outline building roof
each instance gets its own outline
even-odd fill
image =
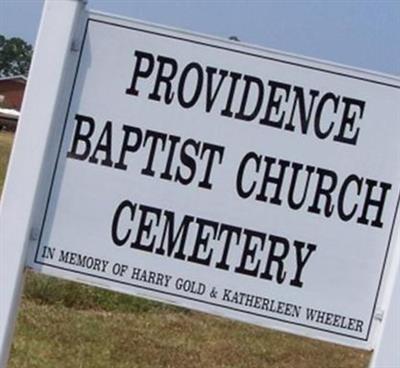
[[[26,84],[27,80],[27,77],[23,75],[18,75],[16,76],[2,77],[0,78],[0,82],[5,81],[13,81],[21,83]]]

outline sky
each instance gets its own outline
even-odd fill
[[[264,0],[205,0],[201,1],[169,0],[88,0],[88,8],[197,32],[225,38],[235,35],[243,42],[296,54],[389,74],[400,76],[400,0],[365,0],[361,1],[319,0],[278,1]],[[17,36],[34,45],[44,0],[0,0],[0,33],[8,37]]]

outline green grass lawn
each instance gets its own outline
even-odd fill
[[[6,171],[12,144],[13,138],[13,134],[9,132],[0,132],[0,194],[1,194],[4,183],[5,175]]]
[[[244,368],[315,368],[366,367],[368,356],[365,352],[302,338],[220,318],[213,317],[200,313],[166,307],[156,303],[143,309],[139,307],[136,311],[122,311],[117,308],[107,311],[98,306],[93,309],[80,309],[65,306],[62,299],[57,303],[42,303],[25,296],[22,303],[9,368],[52,368],[56,367],[115,368],[152,368],[156,367],[189,368],[237,367]],[[132,297],[132,302],[138,306],[142,302]],[[97,290],[91,289],[94,294]]]
[[[189,368],[264,368],[366,368],[371,354],[363,351],[299,337],[153,302],[28,272],[13,342],[9,368]],[[0,132],[0,193],[2,186],[13,136],[9,133]]]

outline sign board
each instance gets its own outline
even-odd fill
[[[400,85],[395,79],[244,45],[98,14],[90,13],[81,45],[67,112],[60,122],[62,132],[44,216],[36,245],[29,250],[28,265],[41,272],[294,333],[363,348],[371,348],[374,340],[374,320],[385,275],[394,247],[392,240],[399,200],[400,168],[400,123]]]

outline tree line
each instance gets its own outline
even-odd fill
[[[1,34],[0,35],[0,78],[9,77],[18,75],[22,75],[27,76],[28,74],[33,51],[33,47],[22,39],[17,37],[12,37],[8,38]]]

